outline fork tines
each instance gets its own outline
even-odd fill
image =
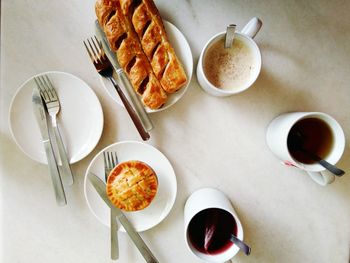
[[[107,182],[107,178],[111,170],[118,164],[118,160],[117,153],[115,152],[103,152],[104,161],[105,171],[105,178]]]
[[[41,94],[45,101],[45,102],[54,100],[58,100],[57,98],[57,94],[50,80],[46,74],[35,77],[34,76],[34,80]]]
[[[90,57],[95,63],[102,62],[102,59],[105,54],[101,43],[97,38],[95,35],[94,37],[92,37],[83,42],[88,53]],[[87,42],[88,44],[85,43]]]

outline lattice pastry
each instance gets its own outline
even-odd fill
[[[136,33],[133,29],[131,23],[122,12],[119,1],[113,0],[97,0],[95,7],[96,14],[100,25],[105,33],[112,50],[115,51],[120,65],[126,73],[134,89],[141,97],[143,104],[152,109],[158,109],[166,102],[167,96],[160,83],[154,74],[151,65],[143,51],[140,42]]]
[[[158,185],[157,177],[152,168],[143,162],[135,160],[128,161],[118,164],[111,172],[108,178],[106,187],[108,196],[114,205],[126,211],[135,211],[143,209],[147,207],[155,197],[157,191]]]
[[[151,0],[119,0],[124,14],[131,22],[140,40],[143,50],[151,64],[154,74],[160,82],[164,90],[169,93],[175,92],[181,88],[186,83],[187,79],[184,69],[176,55],[174,50],[168,39],[161,17],[155,3]]]

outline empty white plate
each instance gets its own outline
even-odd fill
[[[70,163],[74,163],[82,159],[86,156],[94,149],[100,138],[103,128],[103,112],[99,101],[92,89],[83,81],[75,76],[68,73],[55,71],[52,71],[39,74],[37,76],[44,74],[48,75],[54,86],[60,101],[61,109],[58,115],[58,123],[62,137]],[[10,108],[9,117],[10,130],[16,143],[23,152],[35,161],[46,164],[47,160],[44,149],[39,128],[33,112],[32,99],[32,93],[33,89],[36,85],[34,81],[34,75],[24,83],[18,90],[12,100]]]
[[[178,91],[172,94],[168,94],[168,98],[166,103],[159,109],[153,110],[145,106],[147,112],[151,113],[161,111],[166,109],[173,105],[184,95],[188,88],[189,84],[191,80],[193,68],[193,58],[191,50],[189,45],[185,37],[181,32],[181,31],[168,21],[163,21],[167,34],[168,38],[174,49],[176,54],[177,55],[185,70],[187,77],[187,84]],[[123,105],[115,89],[108,79],[101,77],[101,81],[108,94],[110,95],[112,99],[116,101],[119,105],[123,106]],[[125,92],[127,97],[127,92]]]
[[[90,171],[95,174],[105,181],[104,170],[103,151],[116,151],[119,162],[130,160],[139,160],[144,162],[150,166],[156,173],[158,180],[158,188],[156,196],[149,206],[142,210],[133,212],[123,212],[130,221],[137,231],[144,231],[153,227],[162,221],[169,213],[175,201],[177,190],[177,185],[175,173],[168,159],[158,150],[152,146],[141,142],[131,141],[124,141],[110,145],[98,153],[93,159],[87,169],[84,182],[84,191],[87,204],[91,211],[101,223],[109,227],[110,221],[110,209],[104,202],[86,177]],[[125,232],[122,226],[118,229]]]

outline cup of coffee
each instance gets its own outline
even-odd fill
[[[266,136],[267,144],[271,151],[286,165],[296,167],[307,172],[312,179],[317,183],[324,186],[333,182],[335,179],[334,175],[326,171],[326,169],[317,162],[318,158],[326,161],[334,165],[339,161],[343,153],[345,146],[345,138],[343,130],[337,121],[327,114],[318,112],[294,112],[280,115],[271,122],[268,127]]]
[[[247,25],[241,31],[234,34],[234,40],[233,45],[229,48],[225,48],[225,40],[226,32],[222,32],[215,35],[207,42],[202,51],[197,66],[197,80],[204,91],[214,96],[229,96],[243,91],[247,89],[256,81],[261,69],[261,54],[259,48],[253,39],[260,29],[262,24],[261,20],[255,17],[249,21]]]
[[[203,188],[196,191],[187,199],[184,210],[184,219],[185,241],[189,249],[194,255],[203,260],[210,262],[224,262],[231,259],[238,253],[239,249],[235,244],[230,241],[230,237],[232,234],[242,240],[243,240],[243,229],[241,223],[228,198],[219,190],[212,188]]]

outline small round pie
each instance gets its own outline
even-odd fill
[[[115,206],[125,211],[137,211],[146,208],[153,200],[157,192],[158,184],[157,176],[151,167],[143,162],[136,160],[130,160],[119,164],[112,170],[108,177],[106,188],[108,197]]]

